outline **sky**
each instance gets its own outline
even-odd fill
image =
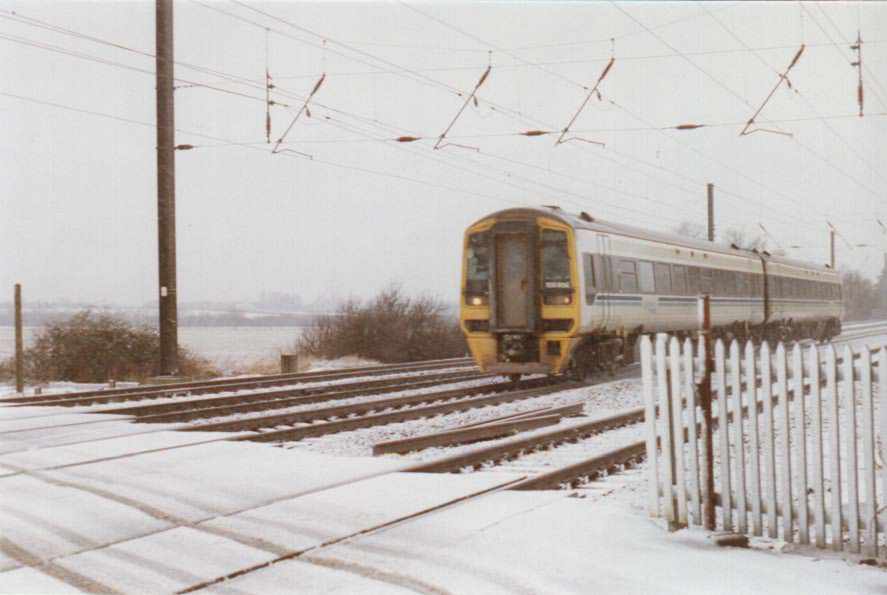
[[[196,146],[176,153],[179,302],[249,300],[271,291],[296,292],[309,301],[369,296],[390,283],[454,302],[458,291],[461,237],[465,226],[491,212],[512,206],[549,204],[651,229],[672,230],[683,221],[705,223],[705,183],[715,183],[717,227],[767,234],[771,247],[819,264],[828,260],[828,222],[838,229],[837,263],[874,278],[881,270],[887,237],[876,220],[887,221],[887,3],[578,3],[318,3],[179,0],[175,2],[176,143]],[[0,2],[0,288],[21,281],[27,299],[139,304],[153,302],[157,294],[154,58],[154,5],[146,2]],[[265,137],[265,66],[272,77],[272,142],[281,136],[323,73],[326,79],[285,138],[284,151],[273,155]],[[857,117],[855,52],[848,47],[859,31],[863,39],[864,118]],[[757,118],[758,132],[739,134],[771,91],[803,43],[806,49]],[[489,75],[448,133],[446,147],[432,148],[489,66]],[[583,109],[579,110],[611,57],[613,66]],[[556,144],[558,133],[578,113],[564,143]],[[680,124],[706,124],[701,129],[675,130]],[[422,137],[413,143],[394,142],[400,136]]]

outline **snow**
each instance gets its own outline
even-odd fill
[[[570,498],[567,492],[497,492],[457,504],[417,518],[321,548],[225,582],[211,590],[222,593],[287,593],[307,563],[342,570],[316,587],[320,593],[353,587],[354,574],[371,578],[363,586],[371,592],[374,579],[379,593],[394,588],[411,588],[419,592],[450,593],[508,593],[547,594],[608,592],[613,593],[830,593],[882,593],[885,577],[883,570],[851,565],[843,561],[819,559],[779,553],[762,540],[753,550],[724,549],[714,546],[701,531],[685,530],[672,534],[642,513],[637,485],[643,481],[643,472],[632,473],[635,485],[617,490],[606,499]]]
[[[784,543],[757,538],[750,550],[716,548],[701,530],[685,530],[670,534],[644,513],[646,489],[644,467],[618,473],[570,491],[510,492],[502,489],[517,478],[573,456],[584,456],[640,439],[640,423],[545,452],[531,454],[494,472],[458,474],[399,473],[416,461],[479,447],[473,445],[373,458],[368,448],[378,440],[409,436],[544,406],[584,402],[586,418],[564,420],[561,427],[641,404],[640,381],[629,379],[563,391],[515,403],[322,437],[277,448],[267,444],[228,441],[225,433],[183,433],[131,423],[124,418],[37,407],[0,409],[0,495],[0,593],[63,592],[90,585],[125,592],[172,592],[241,571],[246,573],[209,587],[215,593],[543,593],[883,593],[885,570],[850,564],[813,549],[806,556],[788,553]]]
[[[597,417],[643,404],[639,379],[627,379],[562,391],[534,398],[488,407],[456,412],[440,416],[356,430],[288,443],[285,447],[344,456],[371,456],[373,444],[382,441],[400,439],[453,428],[494,418],[548,406],[554,407],[578,403],[585,403],[585,414]],[[438,449],[428,449],[407,455],[385,455],[396,459],[404,456],[418,460],[425,460],[447,454],[454,454],[478,446],[474,444]],[[560,424],[575,423],[579,418],[565,418]],[[485,441],[484,445],[495,444],[504,439]],[[537,432],[550,431],[558,426],[543,428]]]

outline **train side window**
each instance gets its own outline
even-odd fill
[[[748,282],[746,274],[741,272],[735,273],[734,274],[736,282],[736,295],[740,297],[746,297],[748,290]]]
[[[674,294],[683,295],[687,292],[687,270],[685,266],[673,265],[672,268],[672,288]]]
[[[700,292],[700,268],[691,266],[687,268],[687,287],[689,295],[698,295]]]
[[[715,269],[713,272],[713,282],[712,293],[716,296],[732,296],[735,290],[735,283],[730,275],[730,271],[719,270]]]
[[[622,292],[631,293],[636,293],[638,290],[638,281],[636,264],[634,261],[626,259],[622,259],[618,261],[618,273],[620,282],[619,284]]]
[[[669,294],[672,292],[671,287],[671,281],[670,266],[666,264],[656,263],[654,267],[655,287],[658,294]]]
[[[644,293],[654,293],[655,291],[653,265],[651,262],[643,261],[639,261],[637,264],[639,290]]]
[[[592,254],[585,253],[587,254],[583,254],[583,261],[585,280],[585,290],[586,302],[590,304],[593,302],[596,286],[597,288],[595,273],[596,273]]]
[[[704,294],[712,294],[713,278],[713,273],[712,269],[704,268],[700,268],[700,292]]]

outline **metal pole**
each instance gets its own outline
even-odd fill
[[[830,267],[833,271],[835,268],[835,231],[832,227],[829,230],[829,239],[830,263]]]
[[[707,183],[707,229],[708,241],[715,241],[714,209],[714,183]]]
[[[173,0],[156,0],[156,78],[158,233],[160,360],[160,375],[174,375],[178,372],[177,351],[177,300],[176,277],[175,204],[174,106],[173,85]]]
[[[703,526],[706,530],[714,530],[716,521],[715,513],[713,445],[712,406],[711,375],[713,368],[711,343],[712,338],[711,329],[710,299],[708,294],[701,296],[701,307],[703,346],[703,372],[698,386],[699,402],[702,414],[703,462],[701,466],[702,508]]]
[[[23,394],[24,390],[23,357],[23,339],[22,316],[21,289],[21,285],[17,283],[14,287],[14,308],[15,330],[15,368],[16,390],[17,393]]]

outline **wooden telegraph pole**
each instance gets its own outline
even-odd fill
[[[175,208],[175,154],[173,76],[173,0],[156,0],[156,79],[158,238],[159,290],[160,368],[160,375],[175,375],[178,370],[178,361],[176,263]]]

